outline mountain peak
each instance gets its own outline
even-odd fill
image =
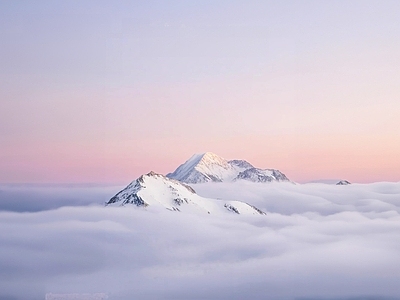
[[[149,173],[141,175],[137,180],[133,181],[130,185],[143,183],[145,182],[146,178],[157,177],[165,177],[164,175],[153,172],[155,171],[150,171]]]
[[[351,184],[349,181],[345,180],[340,180],[340,181],[335,184],[338,185],[347,185]]]
[[[203,160],[208,160],[221,159],[221,157],[220,157],[214,153],[212,152],[206,152],[202,154],[199,154],[202,156],[202,160],[205,159]]]
[[[230,165],[227,160],[211,152],[205,152],[207,153],[193,155],[191,158],[181,165],[172,173],[167,174],[167,177],[175,179],[183,182],[190,183],[199,183],[212,181],[215,182],[220,182],[224,181],[228,179],[232,180],[236,174],[235,168]]]
[[[221,166],[226,169],[229,168],[228,163],[228,161],[221,157],[211,152],[207,152],[203,154],[202,153],[201,158],[197,166],[198,168],[199,166],[199,165],[204,166],[211,167],[209,166],[216,165]]]
[[[106,203],[106,206],[117,206],[134,205],[139,207],[160,206],[172,211],[177,211],[198,212],[210,214],[232,212],[239,214],[265,215],[265,213],[255,207],[240,201],[225,201],[201,197],[189,186],[176,180],[168,178],[160,174],[153,172],[141,176],[119,192]]]
[[[168,178],[161,174],[160,175],[152,171],[143,175],[142,175],[137,179],[132,182],[124,189],[118,193],[107,202],[107,206],[118,202],[119,205],[132,204],[145,207],[151,204],[158,203],[164,200],[170,202],[171,205],[176,202],[196,194],[195,190],[189,186],[181,182]],[[166,200],[164,198],[165,195],[169,195]]]
[[[194,154],[189,160],[184,163],[189,165],[196,164],[194,165],[200,164],[204,165],[211,164],[223,164],[227,161],[225,159],[211,152],[206,152],[204,153]]]
[[[167,174],[167,178],[172,178],[187,183],[221,182],[226,181],[233,181],[237,179],[241,179],[259,182],[280,181],[289,181],[284,175],[277,170],[263,170],[254,168],[254,166],[244,160],[231,160],[229,161],[211,152],[207,152],[200,154],[194,154],[191,158],[181,165],[172,173]],[[254,169],[252,172],[243,173],[244,171]],[[258,174],[254,174],[256,170]]]
[[[155,171],[151,171],[145,175],[150,176],[152,176],[161,175],[154,172]]]

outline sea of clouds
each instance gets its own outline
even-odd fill
[[[266,216],[243,216],[234,214],[223,216],[185,214],[155,207],[144,210],[136,207],[105,207],[104,203],[123,187],[73,187],[0,186],[0,300],[43,299],[47,293],[69,294],[104,293],[111,299],[367,299],[400,299],[400,183],[355,184],[340,186],[317,183],[298,185],[289,183],[273,184],[258,184],[246,182],[203,184],[193,186],[200,196],[245,201],[267,212]]]

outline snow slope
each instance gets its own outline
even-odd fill
[[[285,175],[278,170],[270,169],[265,169],[265,170],[256,168],[246,161],[244,160],[231,160],[229,161],[211,152],[207,152],[203,154],[194,154],[191,158],[181,165],[172,173],[167,174],[167,177],[187,183],[223,182],[241,180],[246,180],[256,182],[286,181],[290,181]]]
[[[122,206],[132,204],[140,207],[155,206],[161,206],[173,211],[198,212],[210,214],[232,213],[251,215],[263,215],[265,213],[253,206],[240,201],[225,201],[214,199],[200,197],[191,187],[180,182],[166,177],[160,174],[152,172],[141,176],[136,180],[131,183],[124,189],[111,198],[106,204],[108,206]]]

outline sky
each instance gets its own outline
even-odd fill
[[[171,1],[0,1],[0,183],[83,183],[124,184],[151,170],[161,173],[171,172],[193,154],[210,151],[228,159],[246,159],[258,168],[278,168],[294,181],[303,182],[319,179],[345,179],[355,182],[400,181],[400,117],[400,21],[398,14],[400,2],[394,1]]]
[[[144,209],[131,205],[123,207],[103,207],[99,199],[108,199],[116,192],[102,186],[88,188],[28,187],[0,185],[0,300],[43,300],[46,293],[69,294],[102,293],[115,300],[147,299],[261,299],[286,300],[398,300],[400,292],[400,244],[400,183],[355,184],[344,186],[321,184],[260,184],[248,182],[200,184],[194,186],[199,195],[224,199],[240,199],[265,211],[267,215],[208,214],[170,211],[153,204]],[[89,299],[76,296],[72,299]]]

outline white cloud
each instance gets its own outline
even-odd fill
[[[26,212],[0,211],[0,299],[44,299],[46,293],[107,293],[110,299],[354,299],[358,297],[394,298],[400,294],[400,243],[400,183],[384,183],[365,185],[337,186],[318,184],[297,185],[285,184],[266,185],[242,183],[238,184],[195,185],[199,195],[242,200],[268,211],[268,216],[246,216],[228,215],[224,217],[202,216],[172,212],[158,208],[150,208],[146,211],[132,207],[117,208],[87,205],[97,196],[102,204],[104,198],[110,196],[110,189],[92,188],[81,194],[73,192],[75,202],[86,206],[65,207],[49,210],[41,204],[42,211]],[[47,204],[53,194],[59,207],[67,203],[58,199],[71,196],[67,190],[52,192],[37,189],[33,200],[45,195]],[[25,188],[21,193],[29,193]]]

